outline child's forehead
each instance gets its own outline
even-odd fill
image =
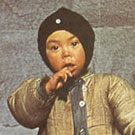
[[[75,39],[75,38],[79,40],[77,36],[76,36],[72,33],[66,30],[58,30],[56,31],[55,31],[48,36],[47,41],[47,42],[52,39],[53,41],[53,39],[56,40],[60,40],[65,39],[70,40]]]
[[[53,32],[48,36],[53,35],[57,35],[61,34],[74,35],[72,33],[66,30],[57,30]]]

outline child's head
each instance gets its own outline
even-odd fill
[[[72,71],[73,76],[77,76],[84,68],[86,60],[85,52],[83,47],[81,43],[78,38],[71,33],[67,31],[63,30],[53,32],[47,39],[46,44],[46,54],[50,64],[52,70],[57,72],[58,71],[62,70],[64,67],[71,68],[76,67],[74,71],[73,73]]]
[[[89,23],[80,15],[76,13],[65,8],[60,8],[60,9],[45,19],[42,23],[39,30],[38,37],[38,45],[39,51],[44,61],[50,69],[54,72],[58,70],[59,69],[55,69],[58,68],[57,63],[55,68],[53,64],[52,66],[52,61],[54,61],[54,59],[53,60],[51,59],[50,61],[50,57],[48,59],[49,54],[47,50],[48,50],[48,45],[47,45],[50,38],[58,37],[61,43],[63,41],[61,40],[66,40],[67,37],[65,36],[69,36],[74,37],[73,40],[76,39],[82,47],[82,52],[79,54],[81,58],[82,56],[80,55],[84,53],[81,53],[84,51],[84,52],[85,55],[83,59],[86,61],[82,61],[82,59],[79,60],[83,67],[84,68],[86,69],[89,64],[93,54],[94,43],[95,37],[94,32],[91,27]],[[75,51],[77,52],[74,51],[75,56],[79,52]],[[74,41],[70,44],[76,44]],[[56,49],[57,51],[57,47],[52,48],[55,50]],[[63,45],[63,44],[61,45],[66,46],[65,44]],[[61,60],[57,60],[58,61],[57,62]],[[75,46],[77,45],[72,45]],[[52,43],[51,41],[50,43]],[[55,60],[56,62],[56,58]],[[52,39],[51,40],[52,42]]]

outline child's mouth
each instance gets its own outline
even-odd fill
[[[74,64],[68,63],[70,64],[65,64],[64,67],[65,69],[65,67],[70,68],[71,68],[75,66]]]

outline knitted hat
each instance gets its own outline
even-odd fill
[[[65,30],[71,33],[77,37],[79,37],[78,38],[83,46],[83,47],[85,51],[86,57],[86,61],[85,68],[87,68],[89,64],[93,54],[94,45],[95,35],[93,30],[89,23],[79,14],[63,7],[62,7],[54,13],[49,16],[41,23],[38,33],[38,48],[43,60],[48,67],[53,71],[50,66],[49,63],[48,59],[46,55],[46,41],[49,35],[58,30]]]

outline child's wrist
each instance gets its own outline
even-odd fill
[[[47,82],[45,85],[45,91],[47,95],[50,95],[52,92],[49,87],[49,84]]]

